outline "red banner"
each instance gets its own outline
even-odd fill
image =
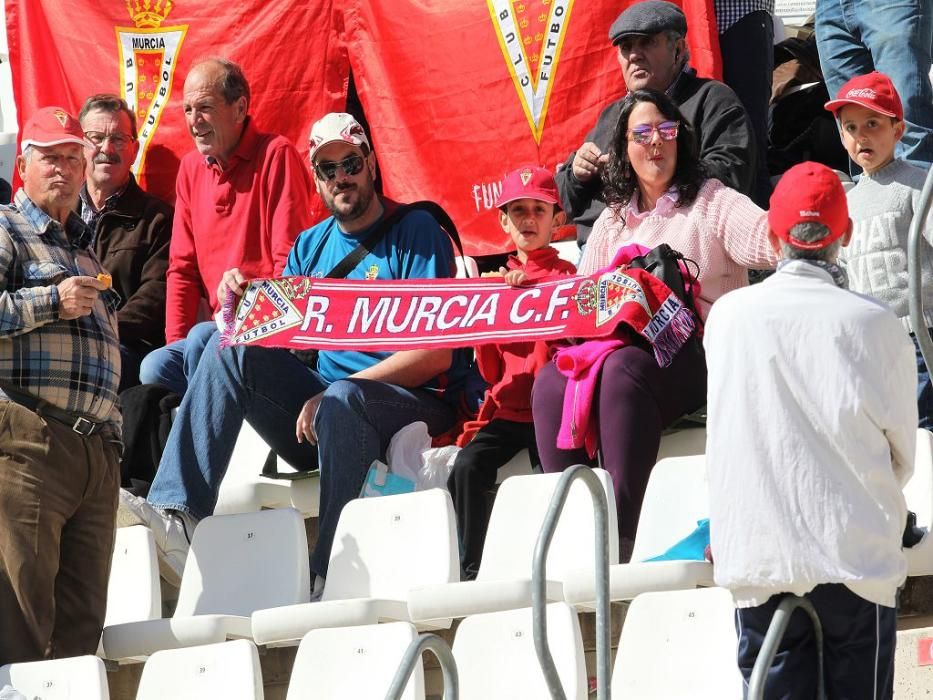
[[[555,168],[580,143],[604,106],[621,95],[625,86],[607,35],[613,19],[634,0],[390,0],[119,0],[6,0],[6,17],[15,94],[21,123],[39,107],[56,104],[76,112],[86,97],[96,91],[123,94],[137,112],[142,144],[137,165],[144,187],[172,202],[179,158],[193,148],[181,108],[183,81],[193,61],[208,55],[222,55],[241,63],[253,89],[251,111],[261,129],[285,134],[305,153],[310,123],[327,112],[344,110],[351,65],[377,154],[386,194],[401,201],[434,199],[450,213],[461,232],[468,255],[500,253],[511,246],[490,212],[505,171],[532,162]],[[711,0],[679,0],[688,17],[691,61],[702,75],[719,76],[718,41]]]
[[[241,344],[300,349],[391,351],[418,348],[458,348],[490,343],[610,336],[620,322],[644,336],[652,345],[660,365],[665,366],[695,329],[692,314],[664,283],[644,270],[618,268],[583,277],[560,278],[528,287],[509,287],[500,280],[478,279],[364,280],[336,280],[306,277],[253,280],[240,298],[230,293],[224,307],[224,345]]]

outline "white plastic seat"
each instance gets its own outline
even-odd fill
[[[903,490],[908,509],[915,512],[917,516],[917,526],[927,531],[922,540],[913,547],[904,549],[908,564],[908,576],[933,575],[933,537],[930,533],[933,528],[933,433],[924,429],[918,429],[913,475]]]
[[[630,604],[624,623],[614,665],[611,697],[615,700],[634,698],[641,700],[668,700],[679,698],[694,700],[729,700],[742,698],[743,681],[736,662],[737,636],[734,621],[734,606],[731,594],[723,588],[702,589],[640,594]]]
[[[311,630],[303,637],[297,651],[285,700],[303,700],[311,697],[321,700],[341,700],[345,698],[384,698],[407,649],[418,635],[414,625],[405,622]],[[419,660],[401,697],[404,700],[423,700],[425,696],[423,665]]]
[[[238,640],[228,642],[155,652],[145,663],[135,700],[202,700],[208,698],[222,698],[226,700],[262,700],[264,696],[262,677],[257,649],[251,641]]]
[[[236,442],[227,470],[221,483],[213,515],[253,512],[266,508],[296,508],[305,518],[318,516],[320,498],[319,489],[320,479],[318,474],[294,480],[268,478],[261,475],[262,469],[270,452],[270,447],[248,422],[244,421]],[[277,457],[277,470],[282,473],[298,471],[282,459]]]
[[[656,464],[650,475],[640,515],[630,564],[610,565],[610,600],[629,600],[642,592],[685,589],[713,585],[713,565],[706,561],[669,561],[649,562],[643,561],[661,554],[697,528],[697,521],[709,516],[708,483],[704,455],[664,459]],[[570,574],[564,582],[564,599],[580,609],[595,609],[595,579],[591,572],[578,571]]]
[[[556,473],[511,477],[501,484],[493,506],[481,561],[476,580],[443,585],[423,586],[412,591],[408,601],[412,621],[429,625],[433,621],[531,606],[531,578],[534,547],[556,486],[562,475]],[[583,482],[575,482],[572,486],[551,544],[547,564],[547,597],[549,601],[563,600],[562,582],[570,572],[580,569],[592,576],[595,559],[595,536],[594,513],[590,494]],[[609,546],[610,562],[618,562],[618,533],[615,501],[609,474],[597,468],[596,472],[607,495],[609,514]]]
[[[467,256],[458,256],[455,257],[456,267],[456,278],[462,279],[465,278],[479,278],[480,276],[478,266],[474,258]]]
[[[310,599],[310,580],[307,539],[303,520],[296,510],[290,508],[205,518],[196,529],[183,573],[176,610],[172,618],[105,626],[103,640],[106,658],[126,661],[141,660],[159,650],[221,642],[229,638],[247,638],[251,637],[250,614],[256,609],[306,602]]]
[[[453,646],[453,653],[457,664],[461,697],[488,700],[511,700],[515,698],[548,698],[550,694],[534,648],[532,608],[523,608],[514,610],[476,615],[465,618],[458,627]],[[576,610],[564,603],[552,603],[546,607],[549,647],[566,696],[570,700],[585,700],[587,696],[587,682],[582,638]]]
[[[109,700],[109,691],[104,663],[101,659],[95,656],[81,656],[53,660],[10,664],[0,667],[0,689],[7,684],[28,698],[41,698],[41,700]]]
[[[409,621],[407,601],[412,587],[430,584],[440,584],[459,580],[459,557],[454,510],[449,493],[439,488],[398,495],[353,500],[344,507],[337,526],[321,602],[258,610],[252,614],[252,636],[258,644],[295,644],[310,630],[330,627],[373,624],[382,621]],[[449,620],[439,626],[449,626]]]

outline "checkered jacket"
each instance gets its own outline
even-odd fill
[[[92,233],[78,215],[72,213],[63,227],[32,202],[23,190],[18,190],[11,206],[0,206],[0,382],[12,385],[63,410],[84,415],[97,421],[111,421],[118,432],[121,421],[117,401],[117,393],[120,377],[120,354],[115,310],[120,298],[109,290],[101,294],[90,315],[69,321],[58,319],[59,298],[57,285],[69,276],[82,275],[96,276],[102,269],[92,249],[88,249]]]
[[[764,10],[773,15],[775,8],[775,0],[714,0],[714,8],[717,20],[718,34],[722,34],[745,16],[756,11]]]

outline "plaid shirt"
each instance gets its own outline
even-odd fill
[[[725,32],[741,19],[752,12],[764,10],[773,15],[775,8],[775,0],[714,0],[714,8],[717,20],[718,31],[720,35]]]
[[[22,190],[18,190],[11,206],[0,206],[0,382],[10,384],[63,410],[84,415],[97,421],[111,421],[119,433],[121,420],[117,402],[117,393],[120,377],[120,360],[116,310],[118,297],[109,290],[101,294],[90,315],[67,321],[59,319],[59,293],[56,285],[68,277],[79,275],[96,276],[102,269],[92,249],[87,248],[92,234],[77,214],[72,213],[63,227],[32,202]]]

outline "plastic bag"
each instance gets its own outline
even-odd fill
[[[447,489],[447,480],[453,468],[457,455],[461,448],[453,445],[429,449],[422,454],[423,465],[419,473],[417,484],[417,490],[423,490],[433,488]]]
[[[405,426],[391,438],[386,455],[390,471],[398,476],[409,480],[417,484],[423,463],[422,455],[431,448],[431,440],[426,423],[418,421]]]

